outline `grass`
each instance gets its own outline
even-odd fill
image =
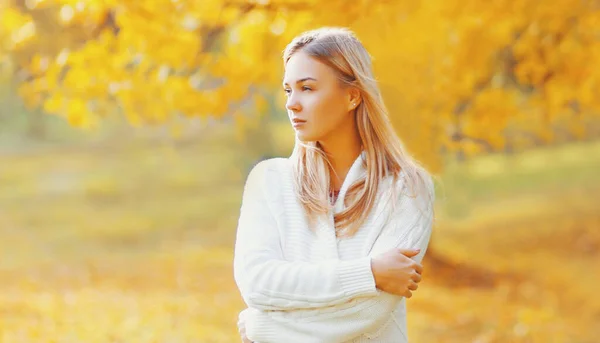
[[[235,324],[243,305],[233,281],[231,264],[233,241],[246,166],[239,163],[244,150],[235,151],[226,136],[176,148],[170,144],[143,145],[135,142],[103,148],[89,147],[47,150],[0,156],[0,342],[230,342],[239,341]],[[409,301],[409,324],[411,340],[422,342],[594,342],[600,333],[594,325],[600,318],[600,301],[595,291],[600,282],[597,272],[600,218],[597,200],[600,183],[594,171],[600,170],[600,143],[587,143],[524,153],[513,157],[491,156],[447,168],[438,190],[439,216],[427,261],[425,279],[416,296]]]
[[[470,216],[472,212],[480,206],[496,207],[506,199],[512,203],[507,205],[513,208],[509,213],[519,209],[529,211],[551,193],[557,196],[562,192],[571,193],[594,188],[600,183],[597,176],[600,165],[600,141],[590,143],[575,143],[563,146],[529,151],[510,156],[502,155],[491,155],[478,158],[462,164],[455,163],[448,166],[443,176],[442,182],[438,190],[438,199],[444,205],[444,213],[454,219]],[[514,201],[524,201],[523,206],[517,206]],[[507,214],[506,208],[502,208],[503,215]],[[527,201],[533,202],[528,206]]]

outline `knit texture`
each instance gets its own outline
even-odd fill
[[[430,239],[433,216],[433,201],[407,196],[404,191],[402,174],[398,180],[401,191],[394,194],[395,208],[388,199],[393,188],[391,178],[383,180],[375,206],[357,233],[349,238],[336,238],[332,212],[310,228],[304,211],[294,191],[292,161],[285,158],[275,158],[260,162],[251,170],[245,185],[237,231],[234,255],[234,278],[248,309],[239,314],[245,322],[247,337],[257,343],[317,343],[408,342],[406,330],[406,308],[405,299],[376,289],[371,267],[371,258],[394,248],[420,248],[421,252],[412,258],[420,263],[425,253]],[[365,173],[362,153],[350,168],[335,204],[334,213],[343,210],[345,194],[349,187]],[[431,196],[433,200],[433,183],[426,179]]]

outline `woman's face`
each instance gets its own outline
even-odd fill
[[[351,118],[348,112],[357,106],[352,105],[352,98],[348,87],[343,87],[332,68],[309,56],[301,51],[292,55],[287,64],[285,70],[283,85],[287,98],[286,106],[289,118],[300,141],[322,141],[336,131],[350,124]]]

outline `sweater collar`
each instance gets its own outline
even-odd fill
[[[366,173],[366,169],[363,162],[366,160],[366,152],[363,150],[356,159],[353,163],[344,180],[340,189],[340,191],[334,205],[334,212],[339,212],[343,210],[344,206],[344,202],[343,200],[347,191],[352,184],[359,179]]]

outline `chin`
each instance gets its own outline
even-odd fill
[[[305,142],[315,141],[319,140],[317,136],[316,135],[305,132],[300,131],[296,133],[297,139],[303,142]]]

